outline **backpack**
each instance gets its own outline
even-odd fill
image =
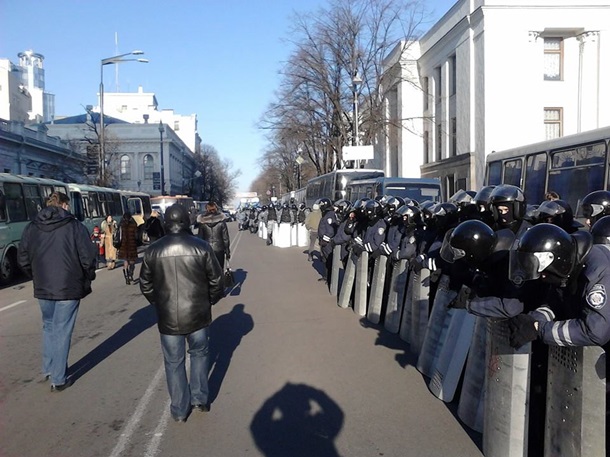
[[[120,226],[113,231],[112,241],[115,248],[118,249],[120,248],[122,240],[122,235]]]

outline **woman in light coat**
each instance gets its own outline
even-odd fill
[[[118,228],[117,224],[114,220],[111,215],[107,215],[105,220],[101,224],[102,237],[102,241],[104,248],[107,269],[110,270],[114,269],[117,256],[117,250],[113,244],[113,234]]]

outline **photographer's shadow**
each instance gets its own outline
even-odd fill
[[[283,457],[287,456],[296,457],[340,457],[333,443],[343,426],[344,414],[340,407],[323,391],[304,384],[295,384],[287,383],[283,388],[268,399],[256,413],[250,425],[250,429],[256,444],[260,451],[267,457]]]
[[[234,352],[240,344],[243,337],[253,329],[254,323],[251,315],[244,313],[244,304],[236,304],[230,312],[214,319],[210,327],[210,372],[208,384],[209,384],[209,402],[212,403],[218,395],[223,381],[226,375]]]
[[[233,270],[234,285],[231,287],[226,289],[226,296],[238,296],[241,294],[241,290],[242,286],[245,282],[247,275],[247,271],[242,269]]]

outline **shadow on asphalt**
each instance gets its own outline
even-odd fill
[[[210,355],[209,396],[209,403],[213,403],[218,395],[224,379],[227,373],[234,352],[241,343],[242,338],[250,332],[254,326],[254,322],[251,315],[244,312],[245,304],[236,304],[228,314],[221,315],[214,319],[210,327]]]
[[[408,366],[417,367],[418,357],[409,350],[409,344],[401,339],[398,335],[388,332],[382,324],[373,324],[364,317],[359,321],[363,328],[376,330],[378,334],[375,344],[386,347],[390,349],[403,352],[395,354],[395,359],[403,369]],[[462,382],[460,379],[453,401],[445,404],[446,407],[460,424],[466,433],[482,452],[482,434],[475,431],[464,424],[458,415],[458,404]],[[429,386],[430,379],[422,374],[422,380]],[[384,322],[382,318],[380,322]]]
[[[145,331],[157,323],[157,316],[153,305],[149,305],[140,309],[130,316],[129,321],[116,332],[87,354],[69,368],[69,372],[70,376],[73,381],[77,380],[115,352]]]
[[[240,269],[233,270],[233,272],[235,281],[235,285],[227,292],[227,296],[239,296],[241,293],[241,287],[245,282],[247,275],[247,271]]]
[[[334,441],[342,428],[344,420],[344,414],[340,407],[323,391],[307,385],[287,383],[284,387],[264,402],[260,409],[256,412],[250,425],[252,435],[259,450],[267,457],[283,457],[287,456],[296,457],[339,457]]]

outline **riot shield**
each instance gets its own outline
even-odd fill
[[[375,263],[373,271],[373,277],[371,282],[371,286],[367,316],[367,319],[372,323],[377,324],[380,322],[383,300],[386,272],[388,257],[381,255],[375,259]]]
[[[354,312],[361,316],[365,316],[366,315],[368,295],[368,265],[369,253],[364,250],[358,259],[356,270],[354,304]]]
[[[335,245],[333,249],[332,266],[330,285],[330,294],[337,297],[339,285],[339,275],[341,267],[341,245]]]
[[[350,254],[347,261],[342,283],[339,294],[338,305],[343,308],[348,308],[350,305],[351,296],[354,285],[356,274],[356,265],[357,257]]]
[[[407,261],[403,259],[393,265],[392,275],[388,297],[388,301],[384,321],[384,328],[391,333],[396,333],[399,331],[401,318],[404,308],[405,293],[407,288],[408,276]]]
[[[430,305],[429,301],[430,285],[430,270],[426,269],[422,269],[419,275],[419,279],[413,289],[413,294],[411,298],[411,310],[410,331],[410,349],[413,354],[419,356],[423,343],[429,319],[429,315]]]

